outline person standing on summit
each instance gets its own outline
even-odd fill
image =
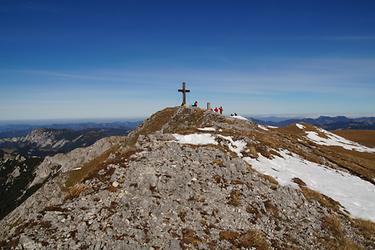
[[[221,105],[219,108],[220,115],[221,114],[223,113],[223,109]]]

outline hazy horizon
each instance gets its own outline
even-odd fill
[[[125,117],[89,118],[67,118],[45,119],[34,119],[4,120],[0,120],[0,125],[5,125],[28,124],[32,125],[34,124],[38,125],[39,124],[43,125],[48,124],[54,124],[77,123],[102,123],[125,122],[131,122],[142,121],[148,118],[148,116],[143,117]],[[269,118],[294,119],[311,118],[315,119],[321,116],[335,117],[340,116],[344,116],[350,118],[375,117],[375,114],[253,114],[243,114],[237,113],[242,116],[256,118],[256,119]],[[229,113],[224,115],[230,115]]]

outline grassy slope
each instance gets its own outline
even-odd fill
[[[375,130],[335,130],[334,133],[347,139],[353,141],[357,142],[364,145],[368,147],[375,147]]]

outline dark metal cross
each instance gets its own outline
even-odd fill
[[[186,88],[186,84],[184,81],[182,84],[182,89],[178,89],[178,92],[182,92],[183,98],[183,100],[181,106],[186,106],[186,93],[188,93],[191,91],[187,89]]]

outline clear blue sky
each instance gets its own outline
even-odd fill
[[[0,5],[0,120],[27,119],[136,117],[144,117],[164,107],[179,105],[181,96],[176,92],[182,81],[186,81],[190,89],[189,102],[198,100],[201,104],[209,100],[214,105],[223,105],[226,113],[236,112],[244,115],[275,114],[347,114],[366,115],[375,113],[375,1],[370,0],[352,1],[219,1],[144,1],[140,0],[116,1],[31,1],[1,0]]]

